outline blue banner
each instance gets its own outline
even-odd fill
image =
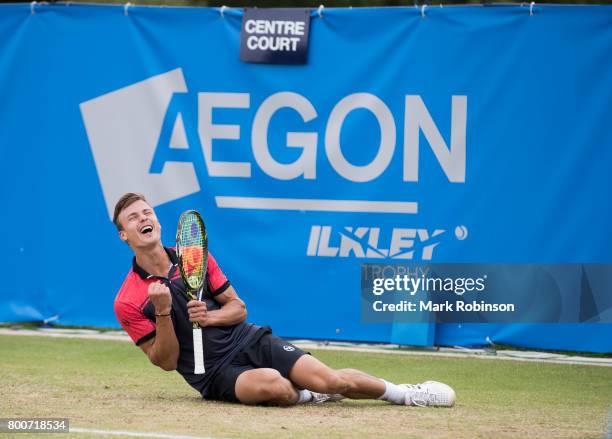
[[[0,138],[2,179],[0,228],[5,246],[0,260],[15,280],[0,290],[0,321],[50,320],[60,324],[118,327],[111,304],[131,264],[131,251],[118,237],[110,218],[115,202],[126,191],[144,192],[162,220],[164,243],[171,246],[179,214],[186,209],[198,209],[208,224],[210,249],[248,308],[250,321],[270,325],[283,336],[415,344],[482,344],[487,339],[534,347],[612,352],[611,325],[469,325],[441,324],[413,331],[399,323],[367,324],[360,317],[360,268],[362,263],[479,263],[608,264],[612,262],[611,203],[612,8],[608,6],[523,6],[325,9],[311,12],[308,63],[297,66],[244,63],[239,60],[242,10],[230,9],[120,6],[19,4],[0,6]],[[608,278],[599,294],[609,298],[612,283]],[[581,289],[564,288],[564,294],[579,295]]]

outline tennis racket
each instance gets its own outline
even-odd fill
[[[207,236],[204,223],[199,213],[194,210],[189,210],[181,214],[177,228],[176,243],[176,249],[181,276],[186,288],[186,295],[189,300],[201,300],[203,289],[206,283],[208,248]],[[205,374],[202,334],[202,328],[194,321],[193,326],[194,368],[194,374]]]

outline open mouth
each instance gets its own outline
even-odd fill
[[[152,233],[153,229],[153,226],[149,225],[145,225],[141,230],[140,228],[140,233],[143,234],[148,234]]]

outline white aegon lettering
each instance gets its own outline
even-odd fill
[[[299,113],[305,123],[317,117],[316,111],[310,102],[301,95],[290,92],[280,92],[269,97],[260,105],[253,122],[252,138],[253,154],[258,165],[267,175],[280,180],[288,180],[303,176],[307,179],[316,179],[316,161],[317,133],[301,132],[287,132],[286,143],[288,147],[302,148],[302,153],[298,159],[290,164],[283,164],[276,161],[270,153],[267,139],[269,123],[275,112],[282,108],[290,108]]]
[[[249,108],[250,102],[250,95],[246,93],[205,93],[203,92],[198,94],[198,108],[199,112],[198,125],[198,131],[209,176],[224,177],[251,177],[251,164],[247,162],[233,162],[213,161],[212,144],[212,139],[219,139],[238,140],[240,137],[240,125],[224,125],[212,123],[212,114],[213,108],[237,108],[244,109]]]
[[[449,181],[461,183],[465,182],[466,158],[466,132],[467,110],[467,96],[452,96],[451,123],[451,145],[449,149],[432,119],[420,96],[405,96],[404,145],[404,160],[403,181],[417,182],[419,175],[419,130],[421,129]]]
[[[325,138],[325,146],[328,159],[333,168],[342,176],[349,180],[357,182],[365,182],[373,180],[384,172],[392,159],[395,148],[396,136],[396,126],[390,111],[383,101],[374,95],[367,93],[356,93],[343,98],[333,109],[328,121]],[[340,134],[343,122],[349,113],[357,108],[364,108],[372,112],[380,125],[381,139],[377,155],[371,163],[361,166],[357,166],[348,162],[341,151],[340,140]]]

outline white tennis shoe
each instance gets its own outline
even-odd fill
[[[443,383],[434,381],[427,381],[420,384],[401,384],[400,386],[405,387],[407,390],[405,397],[405,405],[411,406],[428,407],[451,407],[454,405],[456,397],[455,391],[449,386]]]
[[[312,397],[312,398],[311,402],[315,404],[320,404],[330,402],[338,402],[346,398],[342,395],[338,394],[325,394],[314,392],[311,391]]]

